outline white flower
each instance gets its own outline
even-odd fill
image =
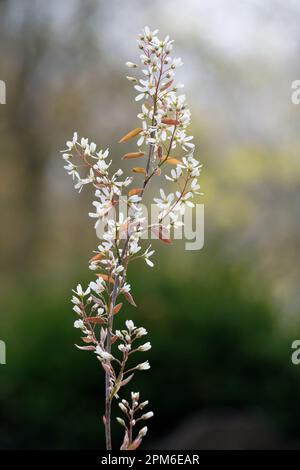
[[[132,331],[135,329],[136,329],[136,328],[132,320],[126,320],[125,323],[126,327],[130,333]]]
[[[95,352],[101,359],[105,361],[109,361],[114,360],[114,357],[109,353],[105,351],[98,345],[97,346]]]
[[[170,181],[174,182],[178,181],[182,174],[182,167],[178,165],[177,164],[176,168],[171,170],[171,177],[167,175],[165,175],[165,178]]]
[[[174,58],[172,62],[172,68],[176,68],[182,66],[183,64],[182,59],[180,58]]]
[[[174,200],[174,194],[172,193],[166,195],[163,189],[160,189],[160,191],[161,199],[157,198],[154,198],[154,200],[157,206],[162,209],[166,209],[170,208],[171,205],[173,200]]]
[[[139,328],[137,328],[135,332],[136,334],[136,338],[138,338],[148,334],[147,330],[145,328],[141,327]]]
[[[77,291],[73,290],[73,292],[81,297],[83,297],[89,294],[90,293],[90,289],[89,287],[85,290],[87,291],[83,291],[81,284],[78,284],[76,290]]]
[[[78,140],[78,136],[77,132],[74,132],[73,136],[72,141],[67,141],[66,144],[68,149],[71,150],[77,142]]]
[[[146,262],[148,266],[153,267],[154,265],[154,263],[149,259],[155,252],[155,250],[153,250],[149,251],[151,247],[151,245],[148,246],[150,247],[148,247],[143,255],[144,259],[145,257],[145,262]]]
[[[138,351],[145,352],[151,349],[151,344],[150,342],[146,342],[145,344],[138,347]]]
[[[150,412],[148,412],[141,416],[142,421],[143,420],[146,420],[151,418],[155,415],[154,414],[151,410]]]
[[[73,311],[79,315],[81,315],[81,312],[82,314],[80,307],[79,309],[78,305],[76,305],[73,307]]]
[[[131,392],[131,397],[132,401],[137,401],[138,403],[140,395],[139,392]]]
[[[80,318],[78,321],[77,319],[74,323],[74,327],[80,329],[84,328],[84,323]]]
[[[198,183],[197,179],[193,179],[192,183],[191,184],[191,192],[194,194],[201,194],[198,191],[199,188],[200,190],[200,185]]]
[[[76,305],[78,305],[82,302],[75,296],[73,296],[71,300],[71,302],[75,304]]]
[[[146,370],[150,369],[150,365],[148,360],[143,363],[141,363],[137,366],[136,367],[137,370]]]
[[[96,281],[97,282],[91,281],[89,285],[90,289],[98,294],[102,293],[103,292],[105,288],[103,279],[99,277]]]
[[[120,344],[118,347],[118,349],[122,352],[127,352],[131,350],[131,346],[130,344],[124,345],[125,344]]]
[[[125,282],[122,287],[121,290],[122,293],[126,293],[130,292],[131,288],[130,284]]]

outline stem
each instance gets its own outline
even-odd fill
[[[106,371],[105,376],[105,430],[106,446],[106,450],[112,450],[111,427],[111,405],[112,401],[110,391],[110,373]],[[118,276],[115,281],[110,304],[108,323],[107,336],[106,351],[111,354],[111,339],[113,324],[113,310],[115,306],[116,300],[118,293]]]

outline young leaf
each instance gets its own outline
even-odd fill
[[[166,163],[174,165],[177,165],[181,163],[181,161],[174,157],[168,157],[165,162]]]
[[[122,158],[123,160],[139,158],[144,156],[145,154],[145,152],[131,152],[133,153],[128,153],[123,156]]]
[[[143,129],[141,128],[135,128],[125,135],[119,140],[119,143],[127,142],[128,141],[135,137],[141,133]]]
[[[172,240],[167,237],[169,236],[167,236],[169,233],[167,229],[164,226],[160,225],[156,225],[151,227],[151,231],[155,234],[157,238],[166,244],[172,244]]]
[[[75,345],[76,347],[81,350],[94,350],[96,349],[95,346],[78,346],[76,343]]]
[[[132,378],[133,378],[134,374],[131,374],[131,375],[126,378],[126,379],[121,382],[121,386],[124,386],[128,384]]]
[[[102,278],[103,280],[111,283],[114,284],[114,279],[111,277],[105,274],[97,274],[97,276]]]
[[[93,341],[93,339],[88,337],[82,337],[81,340],[82,338],[83,342],[88,343],[92,343]]]
[[[127,301],[132,305],[136,307],[137,306],[131,294],[129,293],[131,292],[128,292],[124,293],[124,295]]]
[[[116,305],[113,310],[113,314],[117,314],[121,309],[123,305],[123,303],[120,303]]]
[[[127,450],[136,450],[140,445],[142,441],[143,440],[139,437],[137,437],[127,448]]]
[[[91,316],[93,317],[88,317],[85,319],[91,323],[98,324],[104,324],[105,322],[105,321],[102,317],[96,316]]]
[[[120,450],[126,450],[128,449],[129,441],[129,435],[127,430],[126,429],[125,433],[122,445],[121,444]]]
[[[129,197],[133,195],[137,195],[141,193],[144,190],[141,188],[135,188],[131,189],[128,193],[128,195]]]
[[[98,253],[89,260],[89,264],[90,263],[94,261],[98,261],[103,259],[104,257],[105,259],[105,254],[101,252],[102,253]]]
[[[135,167],[131,170],[135,173],[141,173],[146,174],[146,170],[142,167]]]
[[[171,125],[177,125],[181,123],[178,120],[169,118],[164,118],[160,121],[164,124]]]
[[[161,92],[166,90],[168,88],[173,84],[173,80],[170,80],[170,81],[166,83],[166,84],[162,86],[160,90]]]

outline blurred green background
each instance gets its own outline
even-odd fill
[[[175,38],[175,54],[182,57],[185,64],[176,75],[184,84],[193,116],[192,132],[195,136],[197,153],[204,165],[201,181],[205,195],[197,201],[205,203],[205,245],[202,251],[185,251],[183,245],[161,246],[155,241],[156,261],[154,270],[138,263],[129,274],[138,308],[128,307],[116,322],[131,318],[148,329],[153,348],[148,356],[153,369],[137,376],[132,387],[149,400],[155,413],[145,445],[151,448],[300,448],[300,368],[291,364],[291,342],[300,337],[299,308],[299,270],[300,108],[291,102],[291,82],[300,78],[300,6],[298,1],[215,0],[117,1],[0,0],[0,79],[7,83],[7,105],[0,105],[1,287],[0,337],[7,345],[7,365],[0,365],[0,448],[103,449],[103,374],[94,356],[74,349],[79,334],[73,327],[74,317],[69,300],[74,284],[92,279],[86,263],[97,244],[92,222],[87,216],[93,195],[87,191],[78,196],[64,170],[59,151],[75,129],[103,148],[110,146],[115,167],[119,167],[122,149],[116,144],[120,136],[136,125],[138,108],[131,85],[126,80],[125,60],[137,60],[136,36],[145,24]],[[115,446],[122,438],[117,424],[114,431]]]

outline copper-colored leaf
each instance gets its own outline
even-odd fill
[[[142,157],[145,155],[145,152],[131,152],[133,153],[128,153],[123,156],[122,159],[125,160],[130,159],[134,159]]]
[[[164,118],[160,121],[164,124],[171,125],[177,125],[181,123],[178,120],[170,118]]]
[[[143,129],[141,128],[135,128],[122,137],[119,141],[119,143],[127,142],[128,141],[135,137],[141,133]]]
[[[162,148],[160,145],[157,150],[157,154],[160,161],[162,157]]]
[[[128,193],[129,198],[131,196],[140,194],[143,190],[142,188],[135,188],[131,189]]]
[[[166,163],[174,165],[179,165],[177,164],[183,163],[181,161],[174,157],[169,157],[165,160],[165,164]]]
[[[114,284],[114,279],[111,277],[105,274],[97,274],[97,276],[102,278],[103,280],[111,283]]]
[[[135,374],[132,374],[129,376],[121,382],[121,386],[125,386],[126,385],[130,382],[134,375]]]
[[[96,261],[103,260],[101,259],[105,258],[105,254],[102,252],[100,253],[98,253],[89,260],[89,263]]]
[[[88,350],[92,351],[90,350],[94,350],[96,349],[95,346],[78,346],[76,343],[75,345],[76,347],[81,350]]]
[[[160,88],[160,91],[164,91],[168,88],[173,84],[173,80],[171,80],[168,82]]]
[[[168,236],[169,232],[168,231],[165,227],[157,225],[151,227],[151,231],[155,234],[158,239],[167,244],[172,244],[172,240],[168,238],[167,234]]]
[[[116,305],[113,310],[113,314],[117,314],[121,309],[123,305],[123,303],[120,303]]]
[[[146,170],[142,167],[135,167],[131,170],[135,173],[141,173],[146,174]]]
[[[127,448],[127,450],[136,450],[140,445],[142,441],[143,440],[139,437],[137,437]]]
[[[93,316],[91,317],[87,317],[86,320],[91,323],[98,324],[104,324],[105,322],[105,320],[101,317],[97,316]]]
[[[127,429],[125,432],[124,438],[122,444],[120,448],[120,450],[126,450],[128,449],[129,441],[130,443],[129,439],[129,435]]]
[[[133,297],[130,292],[125,292],[124,295],[127,301],[132,305],[136,307],[137,306],[133,298]]]
[[[81,340],[82,338],[83,342],[88,343],[92,343],[93,341],[93,339],[88,337],[82,337]]]

